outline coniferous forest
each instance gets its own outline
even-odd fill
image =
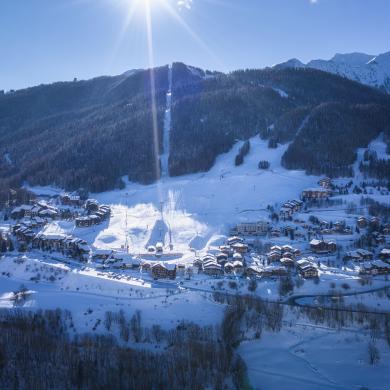
[[[271,69],[238,71],[228,74],[205,72],[176,62],[173,66],[173,97],[169,168],[172,176],[209,170],[218,155],[228,151],[237,140],[245,140],[257,135],[270,141],[270,146],[291,142],[282,160],[284,167],[291,169],[305,169],[308,173],[349,176],[357,148],[365,146],[383,131],[386,142],[390,141],[390,96],[376,89],[327,73],[311,69]],[[0,187],[3,191],[10,187],[15,188],[26,182],[32,185],[56,185],[72,191],[81,187],[97,192],[123,186],[122,176],[139,183],[151,183],[159,177],[156,162],[162,150],[162,133],[165,104],[165,94],[168,88],[168,66],[154,69],[157,132],[153,128],[150,70],[133,71],[114,77],[101,77],[85,81],[64,82],[30,88],[0,96]]]

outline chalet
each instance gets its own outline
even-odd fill
[[[13,233],[16,237],[18,241],[22,241],[28,243],[32,242],[32,241],[35,236],[35,234],[31,228],[21,225],[15,225],[13,228]]]
[[[359,273],[363,275],[372,275],[377,273],[377,270],[372,266],[371,262],[369,262],[361,264]]]
[[[371,233],[374,240],[376,245],[378,245],[385,244],[386,240],[385,236],[376,231],[376,232]]]
[[[145,261],[141,262],[141,267],[142,271],[149,271],[151,268],[151,264],[148,262]]]
[[[62,240],[62,248],[66,251],[67,251],[70,256],[75,257],[80,257],[85,259],[89,253],[90,252],[90,248],[87,243],[87,242],[79,238],[70,236],[68,236]]]
[[[270,234],[272,238],[273,237],[279,237],[281,236],[281,232],[280,229],[274,228],[276,229],[272,229]]]
[[[297,267],[298,271],[303,278],[314,278],[318,277],[318,269],[312,261],[313,260],[306,259],[302,259],[297,261]]]
[[[281,258],[282,257],[281,252],[276,251],[272,251],[268,253],[267,254],[267,258],[269,262],[272,262],[279,261]]]
[[[60,200],[63,205],[71,206],[75,206],[77,207],[82,205],[83,203],[80,196],[76,194],[69,194],[65,193],[65,194],[60,195]]]
[[[94,212],[98,211],[99,207],[99,204],[97,200],[93,199],[87,199],[85,203],[85,207],[86,211],[90,214]]]
[[[94,261],[103,262],[110,258],[112,256],[113,252],[112,250],[108,249],[94,249],[92,253],[92,258]]]
[[[282,205],[279,212],[280,217],[284,218],[288,218],[292,216],[295,212],[297,212],[302,209],[303,202],[300,200],[293,200],[283,203]]]
[[[291,258],[286,257],[282,257],[280,260],[281,265],[287,267],[294,267],[294,260]]]
[[[85,216],[83,217],[79,217],[75,219],[75,223],[76,227],[89,227],[93,224],[92,220],[89,216]]]
[[[30,210],[33,206],[31,205],[23,205],[16,207],[11,211],[10,215],[12,219],[18,220],[24,218],[26,214],[26,211]]]
[[[202,262],[205,263],[209,262],[213,262],[217,263],[217,261],[216,257],[212,254],[209,253],[202,257]]]
[[[364,249],[358,249],[356,250],[347,252],[344,257],[344,260],[356,261],[359,262],[363,261],[372,260],[373,258],[373,253]]]
[[[379,253],[379,258],[382,260],[386,260],[384,261],[390,260],[390,249],[388,248],[383,248]]]
[[[262,268],[256,265],[250,265],[246,270],[246,275],[249,277],[260,277],[262,274]]]
[[[360,216],[357,220],[357,226],[360,228],[366,228],[368,224],[368,223],[367,219],[363,216]]]
[[[224,269],[225,273],[229,274],[233,272],[234,270],[234,266],[232,262],[228,262],[224,265]]]
[[[51,207],[47,207],[49,208],[43,208],[38,211],[37,215],[42,218],[50,218],[55,219],[59,217],[60,215],[59,211],[58,210]]]
[[[378,229],[380,226],[380,219],[377,217],[373,216],[370,220],[369,223],[371,228]]]
[[[247,245],[243,243],[237,242],[239,243],[232,244],[231,247],[234,251],[238,253],[242,253],[243,254],[248,252],[248,245]]]
[[[244,270],[243,262],[239,260],[234,260],[236,261],[233,261],[234,272],[237,274],[241,274]]]
[[[241,223],[237,225],[235,231],[240,235],[259,236],[263,236],[267,234],[269,227],[269,222],[263,221],[260,221],[256,222],[251,222]]]
[[[228,245],[223,245],[219,247],[220,251],[228,256],[231,256],[233,252],[232,248]]]
[[[330,197],[331,193],[329,189],[323,188],[309,188],[304,190],[303,189],[301,196],[302,200],[306,201],[311,200],[327,199]]]
[[[155,280],[160,279],[175,279],[176,277],[176,264],[158,263],[156,263],[151,266],[151,272],[152,276]]]
[[[282,257],[287,258],[289,258],[293,260],[295,256],[294,255],[292,252],[284,251],[282,255]]]
[[[62,251],[66,249],[65,244],[66,235],[61,233],[38,233],[34,238],[32,244],[34,248],[38,248],[44,250]]]
[[[217,262],[222,265],[226,263],[228,260],[228,255],[226,253],[220,252],[215,255]]]
[[[193,266],[198,269],[198,271],[203,269],[203,261],[199,258],[195,258],[193,262]]]
[[[275,277],[284,276],[288,274],[287,270],[284,266],[274,265],[270,265],[268,266],[263,268],[261,272],[261,275],[265,277]]]
[[[390,235],[390,224],[385,224],[383,227],[383,234],[386,235]]]
[[[390,273],[390,264],[387,263],[381,260],[375,260],[371,262],[371,263],[376,270],[377,268],[377,273],[380,274],[386,274]]]
[[[315,239],[314,239],[310,241],[310,249],[315,253],[322,254],[335,252],[337,250],[337,246],[335,242],[331,241],[327,241]]]
[[[87,215],[88,216],[79,217],[75,219],[75,223],[76,227],[90,227],[90,226],[99,224],[105,220],[110,216],[111,212],[109,206],[101,205],[95,213]]]
[[[239,243],[243,243],[244,242],[243,238],[236,236],[231,236],[233,237],[229,237],[226,241],[226,244],[229,246]]]
[[[279,214],[282,219],[287,219],[291,217],[294,213],[293,209],[289,207],[282,206],[279,211]]]
[[[332,183],[331,179],[328,177],[323,177],[325,178],[321,178],[318,182],[318,185],[323,188],[328,189],[331,187]]]
[[[126,252],[118,252],[112,254],[111,257],[114,261],[119,262],[121,267],[127,269],[129,268],[136,269],[140,268],[141,262],[139,258],[131,255]]]
[[[208,263],[203,263],[203,271],[206,275],[213,276],[218,276],[223,275],[223,270],[221,265],[216,262],[206,262]]]

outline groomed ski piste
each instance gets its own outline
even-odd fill
[[[163,180],[148,186],[127,182],[125,189],[90,195],[102,204],[108,204],[113,212],[110,220],[90,228],[76,228],[73,221],[53,221],[44,227],[44,233],[67,233],[86,240],[92,248],[122,250],[128,236],[130,253],[143,257],[149,245],[155,245],[159,240],[164,243],[163,262],[192,262],[195,254],[204,254],[224,243],[231,227],[240,222],[268,219],[267,205],[276,206],[289,199],[298,199],[303,188],[316,187],[319,177],[306,175],[303,171],[288,171],[280,165],[281,158],[288,145],[280,145],[275,149],[268,148],[267,142],[255,136],[251,141],[250,151],[241,166],[235,167],[234,159],[243,142],[238,142],[229,152],[218,157],[212,169],[208,172],[176,177],[164,176]],[[212,300],[212,295],[221,280],[198,275],[190,280],[179,277],[173,281],[154,281],[149,275],[133,271],[102,271],[89,264],[82,264],[56,253],[51,254],[34,250],[30,252],[5,255],[0,261],[0,307],[13,308],[12,293],[24,285],[29,292],[28,298],[20,308],[33,309],[54,309],[58,307],[72,312],[75,334],[89,332],[98,334],[108,332],[102,324],[106,312],[123,310],[129,319],[139,309],[142,313],[143,326],[151,326],[157,324],[166,329],[174,328],[183,319],[203,325],[216,325],[221,322],[225,306]],[[260,340],[242,341],[238,351],[247,364],[250,383],[256,389],[337,389],[384,389],[383,384],[389,382],[390,369],[389,348],[381,338],[377,343],[382,358],[376,366],[367,363],[367,344],[371,338],[365,329],[342,329],[338,331],[295,318],[289,308],[283,329],[278,333],[263,332]],[[362,285],[353,269],[343,269],[322,265],[319,284],[309,279],[293,291],[299,305],[306,304],[315,305],[316,295],[327,295],[332,287],[341,292],[343,285],[348,284],[345,301],[350,304],[363,303],[373,310],[385,311],[390,309],[390,301],[385,291],[390,284],[384,276],[373,277],[371,285]],[[271,278],[259,281],[255,295],[274,302],[279,302],[278,281]],[[351,223],[358,214],[347,214],[344,207],[325,210],[314,210],[315,215],[325,220],[343,219]],[[222,290],[229,294],[248,294],[248,279],[232,279],[237,283],[234,289],[229,287],[229,280],[224,280]],[[49,187],[29,187],[38,195],[54,195],[62,193],[61,189]],[[382,138],[377,138],[368,148],[387,158]],[[370,197],[384,203],[390,203],[390,195],[373,192]],[[360,195],[350,194],[339,197],[348,202],[359,204]],[[347,245],[357,237],[331,236],[343,245]],[[261,159],[271,162],[269,170],[258,170],[258,164]],[[292,242],[288,237],[277,237],[271,242],[281,245]],[[307,250],[307,242],[297,241],[293,243],[303,251]],[[162,346],[142,344],[130,347],[158,349]],[[306,221],[311,214],[301,212],[298,217]],[[1,222],[1,228],[7,229],[9,222]],[[358,163],[364,152],[363,148],[358,154]]]
[[[236,167],[233,162],[243,142],[238,142],[229,152],[218,157],[214,166],[209,172],[175,177],[165,177],[162,181],[146,186],[134,183],[127,183],[126,189],[90,195],[101,203],[111,205],[113,212],[109,225],[104,228],[75,229],[73,223],[54,223],[48,226],[46,232],[71,233],[85,240],[96,248],[109,249],[120,249],[125,241],[125,233],[126,202],[128,206],[128,232],[132,253],[143,253],[149,244],[154,244],[163,238],[160,233],[163,224],[166,233],[171,232],[174,251],[186,254],[192,248],[198,251],[204,250],[213,245],[218,245],[225,237],[230,227],[239,222],[260,220],[269,215],[265,207],[291,199],[298,198],[303,188],[316,186],[319,177],[306,175],[303,171],[289,171],[280,166],[281,157],[288,145],[281,145],[276,149],[269,149],[266,141],[254,136],[251,140],[251,149],[243,165]],[[38,194],[58,194],[63,190],[52,188],[31,188]],[[259,160],[269,160],[271,169],[264,171],[258,170]]]

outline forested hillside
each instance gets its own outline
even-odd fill
[[[212,166],[217,155],[230,149],[236,139],[246,139],[257,134],[265,138],[271,138],[278,144],[293,141],[283,159],[283,163],[287,168],[304,169],[310,173],[325,173],[332,176],[350,174],[349,165],[354,162],[356,148],[365,146],[382,131],[390,135],[390,97],[380,91],[334,75],[312,69],[271,69],[238,71],[228,75],[220,75],[211,79],[203,79],[194,86],[187,88],[187,95],[184,88],[174,89],[173,125],[171,138],[172,152],[170,160],[171,174],[176,175],[197,171],[204,171]]]
[[[209,170],[219,154],[228,151],[238,139],[246,139],[257,134],[264,138],[272,138],[273,144],[291,142],[282,162],[287,168],[304,169],[312,173],[325,173],[331,175],[350,174],[350,165],[355,160],[355,148],[365,146],[381,132],[385,132],[385,140],[389,140],[390,96],[377,90],[331,74],[312,69],[271,69],[238,71],[228,74],[210,72],[175,62],[172,73],[172,121],[169,162],[170,174],[175,175]],[[157,154],[162,152],[162,136],[165,96],[168,89],[168,66],[154,69],[159,151],[155,151],[155,135],[153,131],[150,70],[131,71],[117,77],[102,77],[86,81],[65,82],[35,87],[0,96],[0,188],[17,187],[26,182],[35,185],[55,185],[71,190],[83,187],[93,191],[102,191],[123,185],[120,179],[124,175],[134,182],[149,183],[157,179],[159,174],[156,168]]]
[[[128,175],[131,180],[147,183],[156,179],[150,92],[150,71],[138,71],[133,74],[114,77],[103,77],[87,81],[68,83],[59,83],[27,89],[0,97],[0,179],[6,184],[15,186],[24,181],[34,184],[53,184],[70,189],[85,187],[94,191],[101,191],[116,186],[121,176]],[[167,81],[166,75],[167,67],[155,69],[157,115],[159,132],[161,131]]]

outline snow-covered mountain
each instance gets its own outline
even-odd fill
[[[336,74],[362,83],[368,85],[382,89],[390,94],[390,52],[377,55],[372,55],[361,53],[337,54],[329,60],[317,59],[309,62],[305,64],[295,58],[274,66],[274,68],[312,68]]]

